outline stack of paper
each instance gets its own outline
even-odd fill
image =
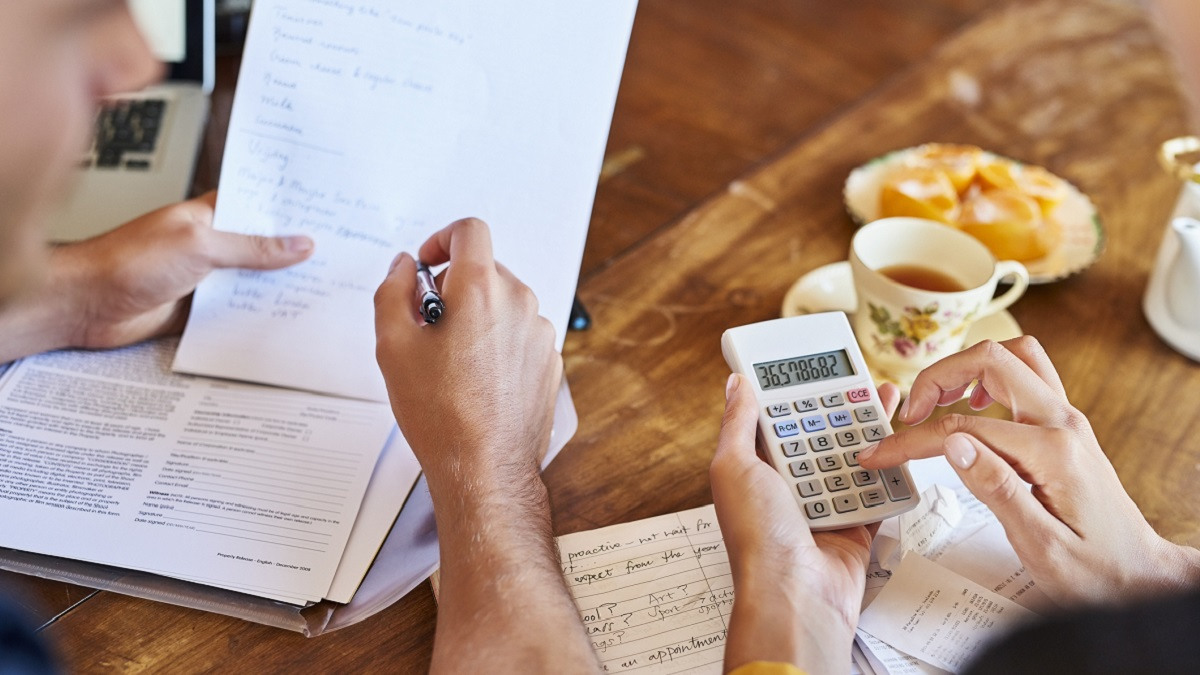
[[[313,258],[277,273],[230,270],[212,274],[196,292],[185,337],[112,352],[61,352],[20,361],[0,381],[0,541],[3,547],[146,571],[297,604],[351,598],[416,478],[417,466],[395,426],[374,355],[373,294],[395,256],[459,217],[477,216],[491,223],[496,257],[532,288],[563,342],[636,0],[516,1],[416,0],[411,2],[258,0],[255,4],[230,123],[215,222],[218,229],[258,234],[307,234],[317,242]]]
[[[0,522],[0,544],[16,549],[146,571],[302,605],[328,598],[346,602],[360,581],[420,470],[403,444],[388,405],[175,374],[169,368],[177,341],[164,340],[109,352],[62,351],[21,360],[0,379],[0,496],[6,516]],[[370,505],[353,555],[346,557],[337,589],[331,590],[377,461],[389,440],[388,487]]]

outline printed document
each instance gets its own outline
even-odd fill
[[[374,355],[373,294],[398,252],[413,252],[432,233],[455,220],[473,215],[491,224],[496,258],[536,292],[542,313],[557,327],[560,349],[569,316],[597,181],[637,0],[514,1],[418,0],[405,2],[257,0],[251,20],[225,150],[215,224],[220,229],[259,234],[307,234],[317,242],[312,260],[275,273],[231,270],[215,272],[199,287],[175,366],[178,371],[259,382],[362,399],[387,400]]]
[[[298,604],[321,600],[329,591],[377,459],[396,426],[388,405],[174,374],[169,367],[177,340],[163,340],[107,352],[58,351],[19,361],[0,381],[0,523],[0,546],[151,572]]]

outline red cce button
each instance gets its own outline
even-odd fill
[[[865,388],[852,389],[847,392],[847,398],[850,402],[857,403],[871,400],[870,388]]]

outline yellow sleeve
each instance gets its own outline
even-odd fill
[[[731,671],[728,675],[806,675],[805,671],[789,663],[775,662],[755,661],[743,665]]]

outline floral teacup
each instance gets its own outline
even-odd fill
[[[852,324],[865,357],[876,375],[898,382],[910,382],[921,369],[960,349],[971,322],[1009,307],[1027,290],[1029,277],[1026,268],[1017,261],[998,261],[980,241],[950,226],[920,218],[896,217],[874,221],[859,229],[851,243],[850,262],[858,302]],[[922,288],[895,280],[904,277],[891,271],[905,269],[928,273],[932,281],[947,281],[945,285],[930,284]],[[1008,279],[1013,285],[999,297],[993,298],[999,280]]]

